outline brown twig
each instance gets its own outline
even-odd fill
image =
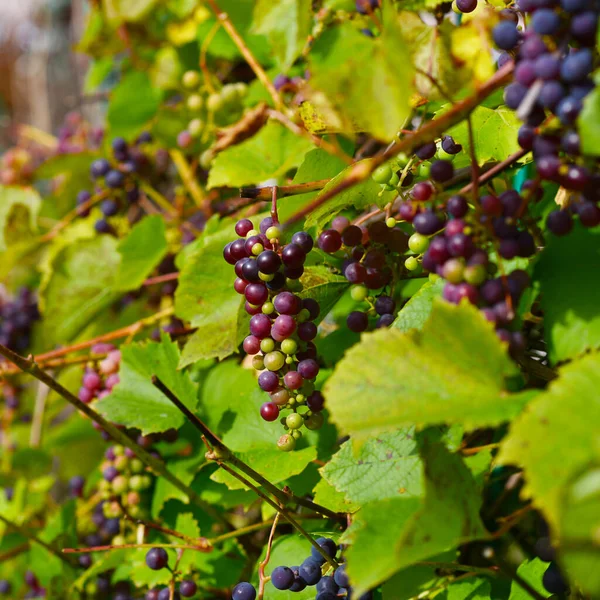
[[[148,286],[157,284],[161,284],[167,282],[177,280],[180,275],[180,272],[175,272],[148,278],[142,284],[142,286]]]
[[[281,513],[278,512],[273,521],[267,544],[265,559],[259,564],[259,585],[258,596],[259,600],[262,600],[264,593],[264,589],[266,582],[271,579],[265,575],[265,568],[268,564],[270,560],[273,540],[276,529]]]
[[[529,152],[521,149],[511,155],[503,161],[498,163],[489,169],[479,177],[477,184],[479,187],[525,156]],[[471,182],[462,188],[458,193],[462,194],[468,193],[472,188],[474,184],[472,180]]]
[[[135,544],[112,545],[105,545],[85,547],[75,548],[65,548],[61,551],[65,554],[84,554],[93,552],[112,551],[110,550],[125,549],[154,548],[156,547],[170,549],[190,549],[202,552],[210,552],[210,546],[198,544],[178,544],[156,543],[147,543]]]

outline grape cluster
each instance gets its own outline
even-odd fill
[[[38,598],[46,596],[46,591],[40,583],[37,577],[30,569],[25,572],[24,579],[25,583],[29,590],[26,595],[27,598]]]
[[[11,299],[6,296],[0,295],[0,344],[5,346],[18,353],[23,353],[29,348],[31,335],[31,329],[34,324],[40,317],[40,315],[36,301],[31,290],[24,287],[19,290],[16,296]]]
[[[161,570],[168,567],[168,555],[165,549],[161,547],[154,547],[148,551],[145,558],[146,564],[151,570]],[[186,598],[193,597],[196,593],[198,588],[196,583],[190,579],[184,579],[179,582],[178,590],[174,590],[173,600],[180,600],[180,598]],[[161,589],[155,588],[148,591],[145,597],[146,600],[170,600],[170,588],[166,587]]]
[[[399,258],[408,248],[408,237],[401,229],[397,228],[395,219],[385,223],[380,221],[373,223],[367,227],[354,225],[344,216],[338,216],[332,221],[331,228],[320,233],[318,240],[319,248],[329,254],[343,254],[342,270],[346,279],[352,284],[351,295],[355,301],[369,303],[369,308],[363,311],[357,310],[350,313],[347,318],[347,326],[353,332],[363,332],[369,328],[369,314],[376,314],[376,327],[387,327],[393,322],[396,312],[396,301],[384,291],[390,286],[396,274],[395,271]]]
[[[65,117],[63,125],[60,127],[57,135],[58,143],[56,150],[57,154],[73,154],[95,149],[99,148],[102,142],[104,134],[102,129],[92,127],[89,123],[86,122],[81,114],[77,112],[70,112]]]
[[[514,55],[516,64],[513,83],[506,87],[504,96],[507,106],[518,111],[525,124],[519,129],[518,140],[522,148],[533,151],[538,174],[541,179],[557,183],[570,192],[570,205],[548,214],[546,227],[556,235],[566,235],[572,228],[575,215],[586,228],[600,224],[600,176],[596,163],[586,160],[582,153],[579,134],[576,121],[582,109],[584,99],[593,91],[595,84],[591,76],[594,66],[594,47],[600,12],[598,3],[593,0],[519,0],[518,9],[524,13],[528,26],[522,33],[518,28],[515,18],[505,18],[493,30],[494,41],[498,47]]]
[[[153,140],[148,132],[141,134],[133,145],[128,144],[123,138],[118,137],[113,139],[111,143],[112,153],[112,161],[105,158],[100,158],[93,161],[90,166],[90,174],[94,184],[94,191],[82,190],[77,194],[76,202],[79,209],[79,215],[86,218],[90,213],[89,201],[95,196],[100,195],[104,197],[99,206],[102,216],[95,223],[95,230],[99,233],[110,233],[114,230],[108,220],[139,200],[140,194],[138,183],[139,176],[146,175],[152,168],[150,156],[143,151],[142,147]],[[161,170],[157,154],[156,159],[157,172]]]
[[[286,407],[292,411],[280,420],[288,433],[279,438],[278,447],[285,451],[293,450],[304,426],[310,429],[319,429],[323,423],[322,411],[324,400],[322,394],[315,390],[314,381],[319,372],[316,349],[313,341],[317,334],[317,327],[314,322],[320,311],[318,302],[310,298],[302,299],[293,292],[303,288],[299,280],[303,273],[307,254],[312,250],[314,242],[310,235],[302,231],[294,234],[288,244],[280,244],[281,232],[270,216],[260,222],[260,231],[255,230],[250,219],[241,219],[234,227],[239,238],[225,246],[223,254],[226,261],[235,267],[236,279],[234,285],[235,290],[245,297],[245,310],[250,316],[250,333],[243,342],[243,350],[253,357],[252,363],[255,369],[261,372],[258,378],[259,387],[270,395],[270,400],[262,405],[260,413],[265,421],[275,421]]]
[[[96,399],[100,399],[108,395],[119,381],[119,377],[118,373],[121,359],[121,352],[111,344],[105,343],[99,343],[91,347],[91,357],[98,356],[103,358],[96,361],[93,360],[85,366],[82,381],[82,385],[79,390],[78,396],[81,401],[87,404]]]
[[[283,591],[300,592],[309,586],[316,586],[316,600],[335,600],[339,598],[349,598],[353,596],[345,565],[341,564],[331,574],[325,575],[331,571],[331,567],[316,549],[312,547],[310,556],[303,561],[301,565],[289,567],[285,566],[279,566],[273,569],[270,580],[275,588]],[[247,582],[241,582],[234,587],[232,594],[232,600],[255,600],[257,595],[255,587]],[[339,548],[331,538],[320,537],[316,541],[330,558],[335,558]],[[359,600],[371,600],[373,592],[368,592],[359,597]]]

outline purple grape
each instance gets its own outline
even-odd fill
[[[439,183],[443,183],[449,181],[453,177],[454,173],[454,168],[452,162],[445,160],[436,160],[431,164],[430,171],[430,175],[433,180]]]
[[[504,101],[506,105],[510,108],[514,110],[518,109],[518,108],[527,94],[528,88],[527,88],[521,84],[515,82],[510,84],[505,88],[504,93]]]
[[[282,260],[285,265],[290,268],[295,269],[299,268],[303,266],[306,259],[306,254],[302,248],[298,245],[294,243],[290,243],[283,248],[282,253]]]
[[[105,159],[99,159],[91,163],[90,169],[90,173],[93,178],[97,178],[104,177],[110,170],[110,163]]]
[[[267,275],[276,273],[281,265],[281,260],[278,254],[271,250],[264,250],[257,258],[257,265],[260,272]]]
[[[561,146],[564,151],[569,154],[576,155],[580,154],[580,139],[579,134],[575,131],[567,131],[563,136],[561,142]]]
[[[540,176],[545,179],[554,179],[558,176],[559,170],[561,163],[560,159],[556,156],[543,156],[538,160],[536,164],[537,170]]]
[[[553,110],[564,97],[566,92],[561,83],[555,80],[551,80],[544,83],[541,89],[538,99],[539,103],[544,107]]]
[[[302,300],[302,308],[307,310],[309,313],[309,320],[314,321],[319,316],[320,312],[320,308],[319,304],[315,299],[311,298],[306,298]]]
[[[366,313],[359,311],[352,311],[347,317],[347,326],[351,331],[356,332],[362,332],[366,330],[368,326],[368,317]]]
[[[327,253],[333,253],[337,251],[341,248],[342,242],[341,235],[336,230],[330,229],[322,232],[318,239],[318,245],[320,249]]]
[[[554,234],[558,236],[562,236],[568,234],[571,230],[573,226],[572,218],[569,212],[565,210],[557,210],[550,213],[547,218],[546,223],[547,228]]]
[[[194,596],[197,591],[197,585],[194,581],[190,580],[183,580],[179,585],[179,592],[182,597],[190,597]]]
[[[437,148],[435,142],[431,142],[421,146],[415,150],[415,153],[418,158],[422,160],[428,160],[432,158],[436,154]]]
[[[415,216],[413,223],[414,230],[423,235],[431,235],[439,231],[443,225],[442,219],[432,211],[425,211]]]
[[[259,229],[260,233],[265,234],[268,229],[274,225],[274,221],[273,221],[272,217],[265,217],[261,222],[259,226]]]
[[[345,246],[352,247],[357,246],[361,243],[362,239],[362,231],[359,226],[353,225],[349,225],[342,233],[342,241]]]
[[[502,214],[506,217],[513,217],[517,215],[523,202],[523,198],[514,190],[507,190],[500,195],[499,199],[502,205]]]
[[[241,237],[245,237],[249,231],[253,230],[253,225],[251,219],[242,219],[236,223],[235,228],[235,232]]]
[[[396,306],[395,302],[392,297],[386,296],[379,296],[375,303],[375,309],[378,315],[393,314],[395,310]]]
[[[448,250],[451,256],[468,258],[473,253],[474,247],[472,240],[470,237],[463,233],[458,233],[448,239]]]
[[[588,11],[574,16],[572,19],[570,28],[572,36],[582,45],[589,46],[594,46],[595,39],[598,26],[598,14],[593,11]]]
[[[278,388],[279,384],[279,379],[278,375],[274,372],[270,371],[264,371],[259,375],[258,380],[259,387],[266,392],[272,392]]]
[[[315,390],[307,399],[307,405],[309,409],[313,412],[319,412],[323,409],[324,405],[324,398],[321,392]]]
[[[313,359],[306,359],[300,361],[298,365],[297,370],[304,379],[312,379],[316,378],[319,372],[319,367],[317,362]]]
[[[494,41],[498,47],[504,50],[511,50],[516,46],[520,38],[519,32],[515,23],[511,21],[503,21],[494,27],[492,33]]]
[[[237,261],[247,257],[245,246],[245,239],[238,239],[230,243],[230,252],[232,257]]]
[[[105,179],[105,183],[108,187],[113,188],[118,188],[123,186],[125,179],[124,175],[119,170],[113,169],[106,174]]]
[[[593,57],[592,53],[589,49],[585,48],[572,53],[565,57],[561,64],[560,71],[561,78],[568,83],[576,83],[585,80],[592,71],[593,67]]]
[[[520,47],[519,52],[520,56],[525,59],[536,59],[544,53],[548,52],[548,48],[541,38],[535,35],[527,38]]]
[[[539,35],[551,35],[557,32],[560,27],[560,18],[558,14],[549,8],[541,8],[534,13],[531,22],[532,29]]]
[[[294,572],[289,568],[284,566],[280,566],[275,568],[271,574],[271,582],[276,589],[281,590],[288,590],[293,585],[295,578]]]
[[[146,553],[145,561],[148,567],[153,570],[160,570],[166,567],[168,563],[168,554],[164,548],[152,548]]]
[[[281,314],[290,315],[298,314],[301,309],[301,302],[300,298],[290,292],[285,291],[280,293],[274,298],[273,303],[276,311]]]
[[[456,0],[456,5],[459,10],[463,13],[470,13],[474,11],[478,4],[478,0]]]
[[[346,267],[344,271],[344,275],[349,282],[355,284],[363,283],[366,280],[367,270],[365,266],[358,262],[352,262]]]
[[[450,215],[456,218],[460,218],[465,216],[468,211],[468,205],[467,201],[464,196],[458,195],[453,195],[448,199],[447,206],[447,210]]]
[[[253,316],[250,320],[250,330],[253,336],[257,337],[259,339],[263,339],[269,336],[271,331],[271,321],[269,317],[263,314],[258,314]]]
[[[307,255],[311,251],[314,245],[313,239],[307,232],[301,231],[294,234],[291,239],[291,243],[298,245]]]
[[[265,285],[261,283],[250,283],[245,289],[244,294],[248,302],[256,306],[261,305],[268,300],[268,291]]]
[[[581,101],[570,96],[568,96],[559,102],[556,108],[556,114],[563,124],[568,125],[572,125],[579,115],[583,106]]]
[[[535,71],[538,78],[545,80],[557,79],[560,75],[561,69],[561,62],[559,57],[549,54],[543,54],[537,58],[535,62]]]
[[[243,346],[244,351],[249,355],[253,355],[257,354],[260,350],[260,339],[253,335],[249,335],[244,339]],[[259,315],[253,315],[256,316],[261,316]]]
[[[242,265],[241,270],[242,276],[246,281],[255,283],[260,281],[258,264],[256,260],[248,258]]]
[[[296,322],[292,316],[288,315],[279,315],[275,320],[271,329],[273,338],[278,341],[281,341],[291,336],[296,330]]]
[[[600,210],[597,205],[592,202],[584,201],[578,207],[578,214],[581,222],[584,226],[589,228],[597,226],[600,222]]]
[[[524,86],[529,87],[536,80],[535,64],[533,60],[526,60],[528,59],[522,61],[516,66],[514,76],[515,80],[520,84]]]
[[[531,150],[533,146],[535,139],[535,129],[527,125],[522,125],[519,130],[517,140],[522,149]]]

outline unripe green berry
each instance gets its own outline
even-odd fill
[[[451,283],[456,284],[460,283],[463,279],[464,273],[464,263],[461,259],[457,258],[453,258],[448,260],[444,263],[443,270],[443,275],[445,279]]]
[[[364,286],[360,285],[356,285],[351,288],[351,295],[352,299],[358,302],[364,301],[368,296],[368,289]]]
[[[274,276],[274,274],[265,274],[261,272],[259,272],[259,278],[263,281],[268,282],[273,280]],[[264,314],[268,314],[270,313],[266,313]]]
[[[412,256],[410,256],[405,260],[404,264],[407,270],[412,271],[414,271],[418,269],[419,265],[419,263],[416,257]]]
[[[223,103],[230,104],[237,102],[240,96],[239,92],[236,88],[234,84],[226,84],[222,89],[220,95]]]
[[[182,83],[184,87],[188,89],[192,89],[196,87],[200,84],[200,74],[196,71],[191,70],[186,72],[185,72],[182,78]]]
[[[130,464],[130,469],[132,473],[142,473],[144,469],[144,463],[140,460],[136,458],[132,458]]]
[[[262,356],[260,355],[255,355],[252,359],[252,365],[254,369],[260,371],[264,370],[264,361]]]
[[[248,239],[248,238],[259,234],[259,232],[257,230],[253,229],[246,234],[246,239]]]
[[[120,456],[124,454],[124,447],[121,445],[114,445],[112,448],[115,456]]]
[[[127,541],[123,535],[118,535],[111,539],[112,545],[119,546],[126,545]]]
[[[130,477],[129,484],[130,489],[136,491],[142,491],[143,489],[143,480],[142,475],[132,475],[134,476]]]
[[[264,250],[263,244],[259,243],[255,243],[252,247],[251,251],[253,255],[257,256],[261,254]]]
[[[297,394],[295,398],[297,404],[304,404],[306,400],[305,396],[301,394]]]
[[[397,172],[394,172],[391,177],[387,184],[389,186],[394,190],[399,183],[400,181],[400,178]]]
[[[274,311],[274,306],[272,302],[265,302],[262,307],[262,312],[267,315],[272,314]]]
[[[301,438],[303,434],[302,433],[299,429],[298,429],[290,431],[290,435],[296,440],[297,440]]]
[[[401,153],[396,156],[396,162],[400,168],[404,168],[408,163],[409,162],[409,158],[405,153]]]
[[[385,164],[376,168],[372,174],[372,178],[376,183],[383,184],[387,184],[390,180],[393,174],[392,170],[389,164]]]
[[[203,102],[202,96],[198,94],[192,94],[187,100],[187,104],[188,108],[192,111],[197,111],[201,109]]]
[[[129,458],[124,455],[120,455],[122,456],[117,456],[114,462],[114,464],[118,471],[122,472],[126,470],[129,465]]]
[[[426,178],[428,178],[430,174],[430,166],[431,166],[429,162],[424,162],[419,165],[417,172],[419,177]]]
[[[148,474],[144,474],[146,475],[142,475],[142,489],[144,490],[149,489],[152,485],[152,477]]]
[[[304,423],[304,419],[300,414],[296,413],[292,413],[286,417],[286,425],[291,429],[297,429],[301,428]]]
[[[266,354],[272,352],[275,348],[275,343],[273,339],[271,338],[263,338],[265,339],[261,340],[260,347],[261,351]]]
[[[129,508],[129,513],[133,518],[137,519],[141,519],[145,516],[144,514],[145,512],[142,507],[138,505],[134,505]]]
[[[389,229],[390,227],[390,229],[395,227],[397,223],[396,219],[392,217],[390,217],[386,219],[386,224]]]
[[[281,352],[277,351],[273,351],[268,353],[264,356],[264,360],[265,366],[268,370],[273,371],[277,371],[283,367],[285,363],[285,357]]]
[[[294,450],[296,443],[296,441],[292,435],[288,434],[283,434],[279,439],[277,443],[277,447],[284,452],[288,452]]]
[[[324,422],[324,417],[322,413],[313,413],[306,419],[305,423],[306,427],[310,430],[317,430],[321,428]]]
[[[192,136],[193,137],[197,137],[201,134],[203,127],[203,121],[198,118],[191,120],[187,129]]]
[[[278,240],[281,236],[281,231],[278,227],[274,226],[271,226],[266,230],[265,234],[267,238],[271,241],[274,240]]]
[[[464,270],[464,278],[467,283],[477,286],[481,284],[485,281],[487,275],[485,266],[478,264],[480,265],[467,266]]]
[[[220,95],[215,93],[210,95],[207,100],[207,109],[211,112],[216,112],[220,110],[223,106],[223,101]]]
[[[129,483],[127,478],[122,475],[118,475],[112,482],[112,486],[114,493],[119,495],[125,493],[129,487]]]
[[[297,315],[295,320],[299,323],[303,323],[307,321],[310,317],[310,313],[307,309],[303,308]]]
[[[201,153],[199,159],[199,163],[202,169],[207,170],[209,169],[214,158],[214,153],[210,148]]]
[[[293,355],[297,352],[298,346],[297,342],[291,338],[287,338],[281,342],[281,350],[287,355]]]
[[[429,238],[423,235],[418,233],[413,233],[408,240],[408,244],[411,251],[417,254],[421,254],[425,252],[429,246]]]
[[[288,365],[291,365],[294,361],[294,360],[291,356],[287,356],[285,359],[285,363]]]

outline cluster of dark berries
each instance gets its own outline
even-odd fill
[[[354,225],[344,216],[339,216],[332,220],[331,228],[320,233],[318,240],[319,248],[329,254],[342,254],[344,258],[342,265],[342,271],[346,279],[352,284],[351,295],[355,301],[368,303],[369,307],[365,310],[352,311],[347,318],[347,326],[353,332],[363,332],[369,328],[369,317],[372,313],[377,327],[386,327],[392,323],[396,314],[396,302],[386,291],[394,279],[396,266],[400,256],[404,254],[408,246],[408,235],[396,226],[395,218],[385,222],[374,222],[367,227]]]
[[[95,355],[105,357],[96,361],[91,361],[85,367],[82,381],[82,385],[78,392],[78,396],[81,401],[87,404],[96,399],[100,399],[108,395],[119,381],[119,377],[118,373],[121,359],[121,352],[111,344],[105,343],[99,343],[91,347],[91,358]]]
[[[335,600],[339,598],[349,598],[353,597],[351,588],[344,563],[332,571],[332,567],[316,549],[312,547],[310,556],[298,566],[277,566],[271,573],[270,580],[275,588],[282,591],[301,592],[308,586],[316,586],[316,600]],[[256,600],[256,588],[248,582],[242,582],[235,586],[232,595],[232,600]],[[330,558],[335,559],[338,549],[334,541],[328,538],[319,538],[315,541]],[[372,596],[371,591],[360,596],[359,600],[371,600]]]
[[[23,353],[30,347],[31,333],[32,325],[40,318],[40,315],[36,301],[31,290],[27,288],[23,287],[19,291],[15,297],[11,298],[0,291],[0,344],[5,346],[18,353]]]
[[[79,112],[70,112],[65,117],[63,124],[59,129],[57,134],[58,144],[56,150],[57,154],[74,154],[99,148],[104,137],[104,133],[102,129],[92,127],[83,117]]]
[[[518,8],[526,16],[527,28],[523,31],[518,30],[516,16],[501,21],[492,32],[497,46],[513,55],[516,63],[514,82],[505,88],[505,102],[526,122],[519,131],[518,140],[522,148],[533,151],[539,178],[557,183],[570,192],[568,206],[553,212],[547,217],[547,228],[556,235],[566,235],[572,228],[575,215],[586,228],[600,224],[600,174],[594,160],[586,160],[582,153],[577,122],[584,100],[594,89],[595,85],[592,75],[594,67],[594,47],[600,12],[599,4],[593,0],[519,0]]]
[[[95,222],[95,228],[98,233],[111,233],[113,229],[108,220],[139,200],[140,194],[138,183],[139,176],[147,174],[152,168],[150,156],[143,151],[142,146],[153,140],[149,133],[142,133],[133,145],[128,144],[123,138],[114,138],[111,143],[112,151],[112,161],[105,158],[96,159],[90,166],[90,174],[94,184],[94,191],[84,190],[80,191],[77,196],[77,204],[80,216],[84,217],[89,215],[91,209],[90,204],[94,197],[101,196],[100,209],[103,216]]]
[[[153,570],[161,570],[168,567],[168,555],[165,549],[161,547],[154,547],[147,552],[145,560],[148,567]],[[193,597],[197,591],[197,585],[192,579],[187,579],[179,582],[178,589],[174,590],[173,600],[178,600],[183,597],[184,598]],[[171,597],[169,587],[160,589],[156,588],[148,591],[145,597],[146,600],[169,600]]]
[[[235,290],[246,298],[245,309],[250,315],[250,334],[243,342],[244,351],[253,357],[253,367],[260,372],[258,379],[259,387],[270,395],[270,400],[261,407],[260,414],[265,421],[276,421],[285,408],[292,411],[280,420],[288,433],[279,438],[278,447],[285,451],[292,450],[302,434],[299,428],[319,429],[323,422],[323,395],[315,390],[314,381],[319,372],[316,349],[313,341],[317,334],[316,320],[320,311],[318,302],[309,298],[302,299],[293,292],[303,289],[299,280],[303,273],[307,254],[313,249],[313,238],[305,232],[294,233],[289,244],[280,244],[281,232],[270,216],[260,222],[260,231],[256,231],[249,219],[240,220],[234,227],[239,238],[224,247],[224,259],[235,267],[236,279],[234,285]]]

